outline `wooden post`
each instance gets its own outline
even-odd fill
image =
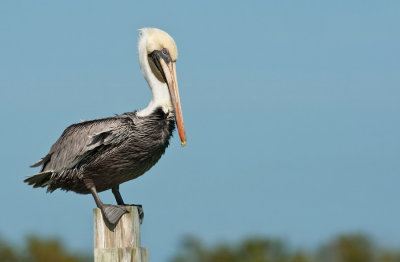
[[[149,258],[148,249],[140,247],[140,226],[138,209],[134,206],[127,206],[129,213],[123,215],[114,230],[115,231],[110,231],[104,222],[101,212],[99,208],[94,208],[94,261],[97,262],[110,262],[108,261],[117,262],[148,262]]]

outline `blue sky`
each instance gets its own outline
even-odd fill
[[[60,192],[46,194],[44,190],[33,189],[22,183],[24,176],[37,172],[27,167],[46,154],[65,127],[78,121],[108,116],[145,107],[150,99],[150,92],[139,70],[136,45],[139,27],[158,27],[170,33],[177,42],[179,54],[177,70],[188,144],[181,149],[177,133],[161,161],[141,178],[122,184],[121,192],[126,202],[143,203],[146,218],[142,227],[143,246],[149,247],[152,261],[165,261],[175,252],[182,236],[189,234],[198,235],[210,244],[219,241],[234,241],[249,235],[261,235],[281,237],[297,247],[312,247],[340,232],[366,231],[384,244],[400,246],[399,220],[400,126],[400,31],[400,3],[396,1],[236,1],[223,2],[207,1],[160,1],[156,2],[118,1],[6,1],[0,2],[0,106],[2,147],[0,157],[2,166],[0,235],[17,243],[30,233],[51,237],[60,237],[72,250],[92,250],[92,209],[95,205],[91,196]],[[100,195],[106,203],[115,201],[109,191]]]

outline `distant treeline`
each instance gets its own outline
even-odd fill
[[[361,234],[348,234],[338,236],[326,243],[319,245],[321,246],[313,251],[291,249],[284,241],[262,237],[245,239],[235,244],[223,243],[215,245],[205,245],[202,241],[195,237],[186,237],[182,242],[181,248],[173,257],[170,261],[173,262],[400,262],[400,249],[389,249],[377,245],[368,236]],[[12,245],[3,240],[0,240],[0,262],[86,262],[93,261],[92,251],[82,254],[78,254],[67,250],[59,240],[55,239],[44,239],[32,236],[27,238],[23,246],[20,247]]]
[[[285,242],[279,240],[266,238],[262,237],[243,240],[236,244],[231,244],[223,243],[213,246],[204,245],[197,237],[187,237],[182,243],[181,249],[175,257],[170,261],[175,262],[400,262],[400,249],[394,250],[377,246],[370,238],[362,234],[347,234],[338,236],[325,244],[321,244],[315,251],[295,250],[291,249]]]
[[[3,240],[0,240],[0,262],[89,262],[93,262],[93,257],[89,251],[88,254],[75,254],[66,250],[66,249],[60,241],[56,239],[43,239],[31,236],[27,237],[23,247],[13,246]]]

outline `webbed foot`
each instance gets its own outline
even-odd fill
[[[144,219],[144,213],[142,205],[138,204],[126,204],[123,206],[134,206],[138,208],[139,217],[139,221],[141,225],[142,224]]]
[[[135,206],[138,208],[139,216],[139,221],[141,225],[142,223],[144,218],[144,214],[143,210],[142,205],[134,204],[125,204],[119,191],[119,185],[116,186],[112,188],[112,192],[114,195],[118,205],[123,206]]]
[[[140,224],[142,224],[144,219],[144,213],[142,205],[136,205],[138,209],[139,214],[139,218]]]
[[[107,204],[103,204],[100,208],[107,226],[112,232],[120,219],[124,214],[130,212],[123,206],[118,206]]]

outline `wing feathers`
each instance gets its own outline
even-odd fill
[[[54,170],[56,174],[68,168],[72,168],[82,160],[82,156],[87,156],[94,149],[100,146],[116,142],[114,131],[121,128],[122,122],[126,121],[126,117],[117,116],[119,117],[106,118],[97,120],[93,120],[71,125],[65,130],[61,136],[53,145],[50,150],[49,154],[30,167],[34,167],[43,165],[42,171]]]
[[[126,126],[132,124],[132,119],[127,115],[121,115],[114,117],[88,121],[72,125],[65,129],[61,136],[52,146],[49,153],[44,157],[30,167],[37,167],[42,165],[41,173],[31,176],[23,181],[34,187],[44,187],[48,186],[48,191],[51,192],[58,188],[58,182],[74,178],[79,179],[80,173],[80,167],[92,159],[97,154],[108,148],[110,144],[117,144],[123,142],[126,136]]]
[[[37,162],[29,167],[32,167],[30,168],[41,166],[39,165],[43,165],[44,166],[46,162],[50,159],[51,155],[52,154],[47,154],[46,156],[42,158]]]

